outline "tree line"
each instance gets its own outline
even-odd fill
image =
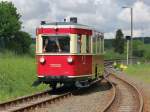
[[[12,2],[5,1],[1,1],[0,4],[0,51],[6,50],[4,49],[10,50],[18,54],[21,54],[28,53],[30,49],[30,46],[32,42],[31,36],[26,32],[25,31],[21,31],[22,23],[20,20],[21,16],[22,15],[17,12],[17,9]]]
[[[114,39],[105,39],[105,47],[106,51],[108,50],[109,53],[109,50],[113,50],[115,53],[126,55],[127,49],[127,41],[121,29],[119,29],[116,31],[116,35]],[[150,50],[148,49],[150,46],[150,37],[135,37],[137,38],[133,38],[132,45],[132,55],[135,57],[140,57],[150,60]],[[131,53],[131,48],[129,50]]]

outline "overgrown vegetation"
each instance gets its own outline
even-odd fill
[[[36,72],[35,59],[30,57],[26,55],[22,56],[18,56],[11,52],[5,52],[4,54],[0,54],[0,101],[9,100],[15,98],[19,96],[26,95],[34,93],[38,91],[42,91],[42,90],[46,89],[46,87],[45,85],[41,85],[37,87],[32,87],[32,83],[37,79]]]

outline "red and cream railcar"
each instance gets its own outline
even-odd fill
[[[41,26],[37,28],[36,45],[36,50],[37,66],[38,82],[43,83],[49,84],[53,87],[55,87],[57,83],[61,83],[68,84],[78,83],[91,80],[95,78],[99,78],[103,73],[103,65],[104,67],[103,60],[103,34],[99,32],[97,32],[90,27],[85,25],[77,24],[79,23],[67,22],[43,23],[44,22],[42,22]]]

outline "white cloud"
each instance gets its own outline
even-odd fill
[[[115,32],[109,32],[104,34],[105,38],[106,39],[115,38]]]
[[[142,36],[142,31],[139,29],[135,29],[133,32],[133,37],[137,37]],[[129,29],[127,30],[123,30],[124,36],[130,36],[131,34],[131,30]]]
[[[133,6],[132,9],[133,7],[133,16],[134,22],[138,23],[140,22],[144,23],[142,22],[150,22],[150,6],[149,6],[145,4],[143,3],[145,2],[138,1],[140,2],[136,2]],[[118,16],[118,18],[126,22],[130,22],[130,15],[131,17],[130,13],[131,15],[130,10],[129,8],[125,8]]]
[[[24,22],[23,29],[24,30],[28,32],[30,32],[30,34],[32,34],[33,37],[35,34],[35,30],[38,25],[39,27],[40,21],[36,19],[31,19],[29,20]]]
[[[134,0],[119,0],[121,1],[115,0],[64,0],[13,0],[4,0],[7,1],[12,1],[15,5],[17,7],[18,11],[22,16],[21,20],[23,21],[24,30],[28,32],[34,36],[35,34],[35,29],[40,23],[41,20],[54,21],[62,20],[66,17],[77,16],[78,18],[78,22],[81,23],[89,25],[97,28],[97,29],[106,33],[106,38],[109,38],[114,37],[115,31],[120,28],[121,28],[126,31],[126,30],[130,29],[130,23],[129,25],[130,19],[130,14],[129,9],[121,9],[121,6],[128,5],[133,6],[134,10],[134,26],[135,34],[133,35],[140,35],[140,33],[136,33],[144,30],[145,31],[145,35],[149,35],[150,29],[150,4],[149,0],[145,0],[145,3]],[[142,29],[140,29],[142,24]]]

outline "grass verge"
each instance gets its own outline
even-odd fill
[[[142,81],[146,83],[150,84],[150,64],[141,64],[137,65],[129,65],[128,69],[124,71],[126,72],[128,76],[134,77],[134,78]]]
[[[13,99],[20,96],[27,95],[34,93],[38,91],[41,91],[47,88],[45,87],[47,86],[41,85],[38,87],[32,87],[32,84],[35,79],[36,81],[36,70],[35,59],[28,56],[17,56],[12,53],[7,53],[5,54],[0,54],[0,102],[8,100]]]

